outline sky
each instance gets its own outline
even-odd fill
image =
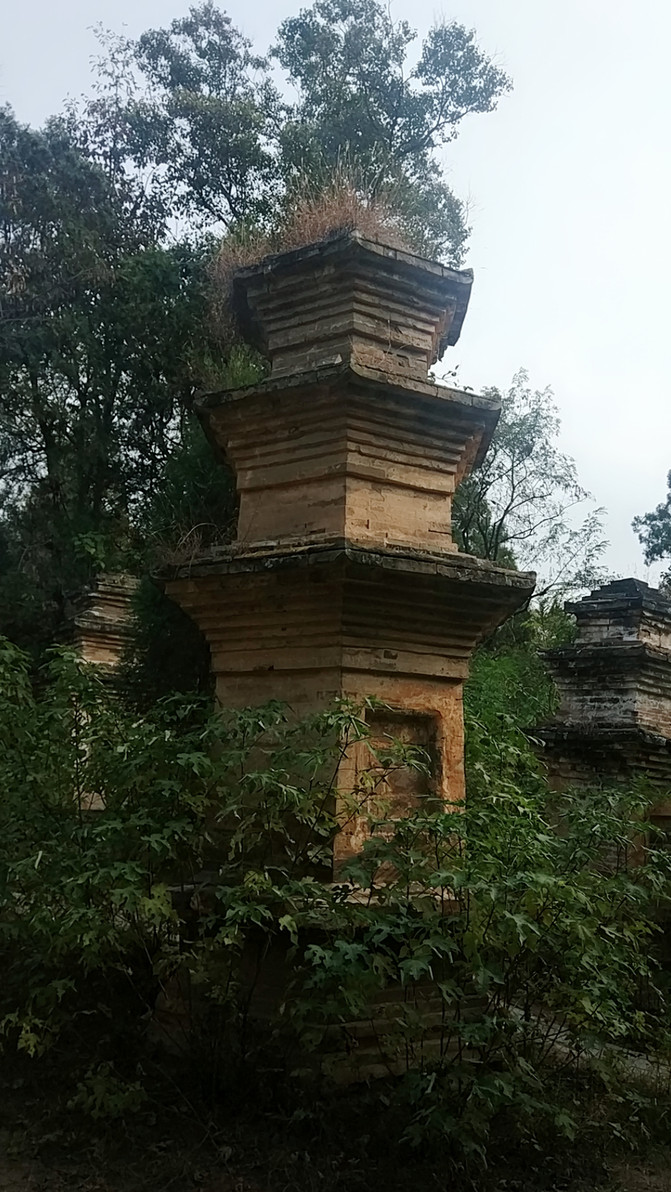
[[[471,0],[455,0],[439,9],[431,0],[392,0],[392,16],[409,20],[422,36],[438,18],[455,19],[475,29],[481,46],[512,76],[514,88],[494,113],[466,118],[458,140],[443,153],[451,187],[469,203],[472,232],[467,263],[475,272],[473,295],[460,342],[443,361],[465,386],[506,388],[519,367],[528,371],[532,388],[552,387],[562,420],[562,448],[576,459],[580,481],[607,510],[606,530],[611,543],[605,562],[612,573],[656,582],[660,568],[647,568],[630,520],[663,500],[671,461],[671,386],[669,375],[671,296],[671,73],[668,64],[671,24],[670,0]],[[97,22],[132,37],[184,14],[189,0],[4,0],[0,46],[0,102],[10,103],[21,120],[38,126],[65,98],[89,89],[91,55],[97,51],[91,28]],[[305,6],[298,0],[231,0],[222,6],[261,52],[266,50],[280,21]]]

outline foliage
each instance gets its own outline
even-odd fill
[[[460,122],[470,113],[492,111],[501,95],[511,87],[510,80],[478,48],[473,33],[455,22],[435,24],[424,41],[415,66],[408,65],[409,49],[417,35],[406,21],[393,22],[388,9],[374,0],[321,0],[280,25],[277,43],[271,51],[299,92],[297,102],[288,109],[281,133],[281,157],[285,171],[307,170],[317,176],[333,170],[345,148],[366,178],[365,189],[369,198],[389,190],[428,256],[448,254],[458,264],[467,233],[463,206],[444,183],[434,151],[454,139]]]
[[[578,482],[574,460],[558,449],[560,424],[550,389],[535,392],[529,388],[527,375],[522,369],[514,377],[510,389],[504,394],[493,388],[484,392],[501,400],[502,412],[486,461],[458,487],[454,505],[455,535],[464,551],[507,565],[538,569],[541,577],[539,595],[598,586],[603,580],[598,561],[605,548],[601,509],[592,510],[577,524],[573,514],[591,498]]]
[[[488,741],[493,742],[500,736],[505,748],[512,734],[517,734],[521,757],[526,756],[522,744],[524,731],[531,732],[533,727],[550,719],[556,707],[556,690],[537,652],[523,642],[479,651],[474,658],[464,696],[470,724],[469,746],[478,740],[477,726],[482,724]],[[481,747],[476,744],[476,752]]]
[[[668,493],[664,501],[659,504],[653,511],[635,518],[633,522],[633,526],[644,548],[645,559],[648,564],[671,557],[671,471],[667,478]],[[667,584],[669,576],[665,577]]]
[[[0,489],[3,499],[0,589],[10,617],[24,595],[41,594],[40,625],[32,634],[49,639],[62,612],[66,591],[85,583],[96,570],[122,568],[137,551],[138,522],[163,482],[165,464],[183,442],[194,394],[206,377],[224,376],[224,361],[207,338],[207,274],[201,253],[183,245],[164,248],[155,243],[142,221],[128,213],[125,193],[116,189],[96,163],[83,157],[57,123],[38,134],[21,127],[6,110],[0,115],[0,150],[4,162],[2,203],[4,234],[0,247],[0,273],[4,282],[0,313]],[[5,629],[22,630],[8,618]]]
[[[70,127],[79,129],[81,147],[114,169],[116,177],[133,190],[142,177],[142,207],[158,217],[178,219],[197,231],[230,230],[249,225],[276,228],[300,180],[322,186],[346,157],[366,202],[390,191],[414,241],[432,255],[447,255],[458,264],[467,235],[463,206],[446,185],[435,151],[455,138],[460,123],[468,114],[491,111],[510,86],[509,78],[478,48],[473,32],[454,22],[435,24],[425,39],[414,67],[408,61],[416,34],[405,21],[395,23],[379,0],[321,0],[281,23],[269,57],[260,56],[212,0],[205,0],[165,28],[146,31],[136,42],[99,31],[103,52],[97,64],[98,84],[94,97],[70,109]],[[297,99],[288,104],[274,83],[271,58],[280,64]]]
[[[656,916],[668,900],[668,856],[654,849],[632,866],[632,833],[640,831],[641,795],[595,791],[551,809],[563,830],[553,830],[543,782],[517,729],[470,715],[469,798],[464,809],[444,808],[429,795],[401,819],[394,815],[395,776],[426,768],[425,755],[390,739],[373,747],[363,711],[342,705],[297,726],[278,707],[212,715],[196,700],[175,697],[137,715],[82,665],[56,653],[36,695],[21,655],[3,642],[0,687],[0,950],[3,960],[0,1018],[4,1043],[38,1056],[49,1048],[82,1067],[72,1105],[88,1112],[118,1114],[139,1104],[141,1014],[151,1017],[158,992],[189,1009],[187,1036],[201,1070],[234,1084],[266,1070],[272,1054],[294,1057],[292,1039],[321,1054],[332,1025],[379,1017],[379,1002],[392,995],[378,1043],[391,1064],[410,1064],[406,1080],[381,1090],[401,1114],[409,1144],[442,1139],[464,1163],[484,1159],[495,1128],[532,1138],[545,1129],[569,1136],[587,1127],[579,1081],[568,1095],[567,1074],[598,1072],[605,1097],[617,1078],[620,1097],[629,1080],[625,1047],[656,1056],[667,1049],[666,1004],[655,960]],[[273,1040],[254,1029],[253,1004],[264,958],[283,956],[285,979]],[[368,836],[363,848],[329,881],[331,847],[354,817],[364,820]],[[336,765],[346,750],[368,751],[353,792],[334,802]],[[433,1048],[422,1060],[426,1028],[414,1002],[428,984],[434,989]]]
[[[250,44],[211,0],[190,8],[188,16],[173,21],[168,29],[146,31],[133,48],[135,60],[148,86],[139,99],[132,99],[127,112],[129,128],[137,137],[135,156],[152,162],[164,192],[172,195],[171,212],[208,226],[257,219],[269,214],[277,184],[277,172],[271,146],[273,126],[280,116],[279,99],[269,77],[267,60],[252,53]]]
[[[63,656],[55,654],[49,666],[45,697],[34,696],[26,661],[4,642],[1,659],[2,744],[4,795],[0,812],[4,842],[0,878],[3,968],[6,977],[1,1032],[31,1054],[39,1054],[63,1032],[66,1041],[86,1032],[87,1024],[101,1032],[101,1046],[114,1044],[114,1024],[108,1000],[115,997],[137,1018],[152,1004],[152,958],[162,941],[168,941],[173,915],[165,882],[156,872],[198,838],[197,796],[178,780],[186,768],[157,725],[124,718],[104,685]],[[147,766],[143,783],[131,757]],[[93,810],[105,794],[105,814]],[[143,798],[150,783],[154,805]]]
[[[576,630],[575,620],[565,612],[560,602],[552,598],[545,598],[517,614],[502,626],[473,656],[469,677],[464,689],[465,710],[469,731],[466,736],[467,764],[470,756],[476,765],[483,750],[497,750],[499,740],[504,751],[514,742],[520,762],[532,766],[521,773],[519,779],[521,787],[529,780],[534,785],[535,764],[527,747],[527,739],[536,727],[552,719],[557,707],[558,693],[542,657],[542,651],[574,641]],[[497,766],[496,751],[490,756],[490,765]]]
[[[151,578],[145,576],[139,581],[131,602],[132,617],[129,628],[129,638],[118,668],[117,679],[126,701],[140,712],[145,713],[160,699],[179,693],[186,697],[204,695],[213,696],[213,683],[209,646],[193,620],[179,608]]]

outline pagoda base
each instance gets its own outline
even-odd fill
[[[502,569],[468,556],[393,548],[373,550],[342,539],[297,548],[223,549],[180,569],[166,581],[166,591],[199,625],[210,646],[218,701],[225,707],[259,706],[273,700],[284,702],[298,718],[325,708],[341,697],[360,705],[374,697],[386,707],[368,710],[372,736],[394,737],[426,748],[435,762],[431,793],[447,803],[464,799],[462,690],[473,648],[527,600],[533,587],[533,576]],[[421,775],[415,775],[416,791],[404,786],[402,800],[406,807],[423,794]],[[358,847],[355,838],[340,842],[346,855]],[[348,764],[360,764],[356,756]]]
[[[660,827],[671,830],[671,738],[637,727],[603,727],[559,722],[534,729],[534,736],[541,744],[539,755],[547,771],[548,780],[552,789],[559,792],[570,788],[614,786],[645,779],[659,796],[653,796],[649,819]]]

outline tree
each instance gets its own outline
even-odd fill
[[[252,53],[250,44],[211,0],[190,9],[188,17],[173,21],[168,29],[151,30],[142,35],[134,48],[136,62],[149,88],[140,102],[130,102],[129,123],[132,130],[141,127],[145,135],[138,140],[143,154],[163,170],[164,181],[173,195],[173,211],[201,225],[223,225],[262,218],[269,213],[277,186],[276,166],[272,145],[274,126],[280,114],[279,99],[268,74],[267,60]]]
[[[298,101],[287,109],[280,139],[283,167],[288,176],[306,167],[312,172],[333,169],[345,149],[362,172],[370,195],[389,190],[428,255],[447,255],[458,264],[467,235],[463,205],[445,184],[434,151],[456,138],[460,122],[470,113],[492,111],[499,97],[511,87],[510,80],[478,48],[473,32],[454,22],[436,24],[423,42],[417,64],[411,69],[407,54],[417,35],[406,21],[393,22],[388,9],[374,0],[316,0],[314,6],[281,23],[276,44],[271,51],[298,90]]]
[[[574,511],[584,506],[591,496],[578,482],[574,460],[558,449],[559,421],[551,390],[533,391],[528,384],[528,375],[521,369],[505,394],[492,387],[485,394],[501,399],[501,416],[489,451],[481,467],[463,482],[457,492],[454,507],[455,534],[463,551],[503,564],[535,569],[541,574],[538,595],[568,591],[604,582],[597,563],[605,548],[601,509],[593,509],[577,523],[573,518]]]
[[[657,505],[653,511],[635,518],[632,525],[644,548],[645,561],[649,564],[653,562],[671,558],[671,470],[667,477],[667,495],[664,501]],[[668,585],[671,576],[671,572],[666,572],[665,581]]]
[[[269,58],[260,57],[212,0],[208,0],[166,28],[146,31],[136,43],[103,35],[105,54],[97,67],[108,88],[82,110],[89,148],[99,142],[102,127],[114,127],[113,147],[105,152],[131,172],[141,170],[157,205],[199,228],[229,229],[252,221],[271,228],[281,217],[295,185],[326,178],[345,160],[366,197],[390,192],[417,244],[431,255],[446,255],[457,264],[468,236],[463,205],[445,184],[436,151],[456,137],[460,122],[471,113],[491,111],[511,82],[478,47],[473,32],[454,22],[437,24],[424,40],[416,66],[407,61],[416,34],[405,21],[395,23],[379,0],[321,0],[281,24],[269,56],[279,62],[298,97],[292,104],[283,99],[271,79]]]
[[[222,371],[223,363],[207,336],[207,284],[202,251],[185,245],[161,246],[143,218],[135,220],[127,205],[127,190],[113,185],[105,171],[70,142],[66,128],[58,121],[39,134],[21,126],[6,109],[0,114],[1,206],[0,277],[3,283],[0,307],[0,490],[3,500],[1,524],[0,598],[16,608],[18,592],[42,595],[42,632],[49,637],[62,609],[65,590],[83,583],[96,568],[116,565],[130,553],[140,509],[152,498],[166,461],[178,444],[198,384]]]

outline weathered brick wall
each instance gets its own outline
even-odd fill
[[[561,696],[558,722],[619,727],[640,727],[671,736],[671,601],[639,580],[623,580],[608,585],[565,607],[577,617],[577,635],[575,644],[546,652]]]

